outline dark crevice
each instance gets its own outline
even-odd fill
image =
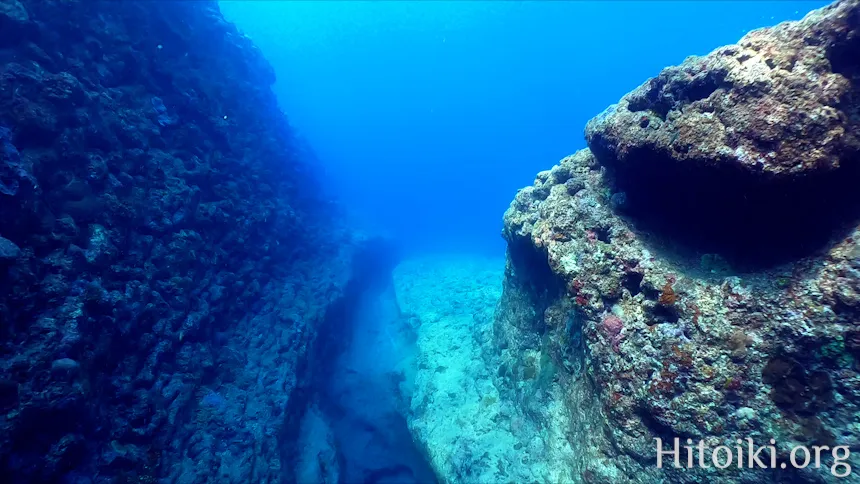
[[[611,241],[611,234],[609,228],[601,226],[597,226],[593,228],[596,239],[601,242],[609,244]]]
[[[693,102],[707,98],[717,90],[720,86],[720,82],[712,76],[709,76],[699,79],[690,83],[685,92],[685,99],[689,102]]]
[[[351,313],[358,304],[365,284],[379,279],[382,275],[376,271],[367,271],[373,264],[373,249],[364,254],[357,255],[353,262],[352,272],[354,276],[344,289],[343,296],[329,307],[325,317],[318,329],[318,336],[312,347],[307,358],[300,361],[296,371],[298,381],[310,384],[332,371],[333,364],[339,354],[343,352],[349,340],[350,330],[349,322]],[[313,400],[315,388],[308,385],[303,385],[295,389],[285,413],[287,417],[285,422],[282,452],[284,462],[289,463],[288,468],[295,468],[300,453],[296,445],[299,441],[300,423],[306,409]],[[335,334],[341,337],[324,337]]]
[[[631,296],[635,296],[641,292],[641,283],[644,278],[644,273],[641,272],[631,271],[626,272],[622,282],[623,287],[625,288],[630,292]]]
[[[535,314],[540,315],[533,323],[535,332],[542,335],[545,329],[544,325],[543,313],[549,306],[562,292],[565,286],[563,279],[550,268],[548,261],[548,257],[545,251],[534,247],[528,239],[516,239],[509,241],[508,251],[512,265],[517,273],[517,279],[525,285],[525,292],[531,300],[529,305],[535,309]]]
[[[665,120],[668,113],[672,108],[672,103],[666,99],[660,97],[662,85],[662,82],[657,78],[652,78],[649,82],[647,91],[641,96],[635,97],[630,99],[627,108],[633,112],[650,111],[660,119]]]
[[[659,76],[651,79],[648,83],[647,89],[643,92],[630,98],[627,108],[633,112],[649,111],[662,120],[665,121],[670,111],[680,109],[684,106],[707,98],[722,87],[726,87],[725,75],[720,72],[711,72],[703,76],[693,72],[686,73],[694,77],[681,83],[671,78],[674,74],[665,72]]]
[[[323,322],[317,330],[317,338],[299,372],[299,381],[307,382],[290,401],[281,452],[288,469],[300,469],[300,459],[307,458],[307,449],[300,448],[303,417],[311,407],[318,408],[331,429],[336,462],[327,462],[323,466],[336,467],[341,481],[361,479],[365,482],[432,482],[433,476],[422,450],[415,446],[408,428],[406,418],[395,411],[396,399],[401,397],[396,389],[403,376],[392,368],[383,378],[365,368],[344,367],[344,355],[356,351],[368,351],[368,359],[384,360],[386,348],[362,348],[361,341],[365,341],[374,330],[363,326],[381,323],[362,317],[362,308],[385,296],[392,286],[391,273],[398,260],[397,252],[389,242],[374,240],[366,244],[360,256],[356,257],[351,269],[352,278],[340,300],[329,309]],[[368,401],[379,407],[368,408]]]
[[[651,319],[649,321],[649,325],[661,323],[673,323],[677,322],[680,316],[677,307],[674,305],[668,306],[660,304],[656,304],[651,312]]]
[[[547,254],[531,245],[524,239],[510,242],[510,256],[521,280],[529,281],[533,294],[539,295],[542,299],[548,296],[555,296],[564,286],[563,282],[558,275],[553,272],[548,263]]]
[[[846,25],[845,32],[852,32],[847,39],[842,39],[830,45],[828,49],[827,56],[833,71],[844,75],[850,79],[856,79],[858,72],[858,64],[857,59],[860,54],[860,35],[855,34],[860,30],[860,9],[854,8],[848,10],[846,15],[843,20]]]
[[[611,170],[616,164],[611,160],[603,159],[604,164],[610,167],[610,176],[617,190],[626,192],[625,214],[637,230],[645,234],[652,243],[674,246],[672,252],[687,255],[717,254],[738,271],[755,271],[810,256],[825,248],[832,239],[845,234],[860,217],[860,193],[855,189],[860,180],[859,160],[847,157],[840,168],[829,173],[778,180],[723,166],[713,167],[690,161],[684,163],[643,151],[631,154],[638,162],[625,165],[623,170]]]

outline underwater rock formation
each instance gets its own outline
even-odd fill
[[[274,72],[251,42],[222,18],[214,2],[104,2],[56,0],[0,0],[0,349],[0,473],[7,482],[86,483],[115,482],[279,482],[291,478],[286,441],[294,437],[305,401],[307,354],[331,304],[343,297],[363,243],[346,229],[309,168],[308,151],[293,134],[270,89]]]
[[[824,243],[831,231],[858,210],[853,183],[860,167],[851,162],[860,150],[860,106],[857,83],[860,78],[856,57],[860,49],[857,31],[858,16],[854,2],[844,2],[808,15],[805,19],[751,32],[737,44],[717,49],[706,56],[688,58],[681,66],[667,68],[588,123],[585,133],[591,150],[613,174],[616,190],[625,193],[630,212],[660,231],[672,232],[672,237],[749,264],[782,262],[806,255],[810,248]],[[697,221],[693,228],[677,221]]]
[[[830,450],[823,451],[821,468],[764,470],[744,467],[675,469],[667,457],[658,470],[656,437],[669,449],[673,438],[735,449],[737,440],[751,438],[759,446],[775,440],[777,463],[787,462],[790,449],[795,445],[860,446],[860,322],[860,111],[860,1],[847,0],[811,13],[801,20],[751,32],[738,43],[665,70],[587,124],[588,147],[538,175],[533,186],[520,191],[504,217],[504,235],[509,244],[504,292],[495,323],[495,337],[502,364],[495,386],[547,431],[562,428],[573,451],[566,451],[557,440],[546,439],[547,460],[563,470],[562,480],[593,483],[700,482],[858,482],[857,472],[842,480],[833,476]]]
[[[436,479],[421,450],[415,444],[406,422],[408,406],[412,393],[415,364],[415,335],[409,323],[400,313],[391,278],[392,269],[397,261],[396,252],[388,243],[367,244],[360,260],[368,261],[367,268],[355,270],[356,276],[350,281],[345,296],[328,312],[325,322],[318,329],[318,335],[308,363],[313,366],[312,404],[302,421],[303,430],[292,453],[298,456],[295,481],[301,484],[360,482],[364,483],[433,484]]]

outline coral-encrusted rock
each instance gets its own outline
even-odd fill
[[[280,482],[293,480],[288,447],[296,430],[290,423],[303,410],[309,367],[304,361],[331,304],[344,295],[359,242],[343,227],[335,208],[321,196],[302,143],[295,137],[272,94],[273,71],[250,41],[222,18],[215,2],[94,2],[87,0],[0,0],[0,397],[0,474],[2,482],[127,483]]]
[[[860,7],[857,0],[846,0],[812,13],[799,22],[789,22],[749,33],[738,44],[719,48],[705,57],[690,57],[680,66],[666,68],[657,76],[627,95],[617,104],[587,124],[587,135],[590,147],[598,157],[611,156],[617,165],[649,163],[649,156],[667,156],[679,162],[705,166],[730,166],[744,171],[786,176],[833,170],[860,151],[860,96],[857,92],[860,77],[855,59],[860,55]]]
[[[813,13],[800,22],[749,34],[741,44],[667,71],[588,125],[590,146],[538,175],[533,186],[521,190],[505,215],[504,237],[509,241],[507,274],[494,330],[505,371],[496,381],[550,436],[561,430],[577,452],[565,453],[557,438],[546,437],[547,459],[567,465],[572,481],[593,483],[710,482],[860,482],[856,474],[842,481],[832,475],[830,450],[824,450],[821,468],[767,470],[732,467],[674,469],[669,456],[657,470],[656,437],[670,450],[673,438],[701,440],[711,449],[749,438],[761,446],[775,439],[777,463],[785,462],[795,445],[860,446],[860,257],[857,152],[859,50],[856,31],[860,2],[848,0]],[[558,371],[552,384],[540,384],[526,370],[535,359],[548,362]],[[772,119],[754,110],[768,104]],[[788,196],[813,204],[805,210]]]
[[[521,191],[505,216],[505,236],[509,242],[509,265],[502,302],[496,319],[496,336],[504,367],[513,369],[496,381],[549,432],[562,427],[578,452],[565,454],[555,441],[546,441],[547,453],[556,463],[563,460],[577,478],[587,482],[655,482],[662,475],[678,482],[741,482],[765,476],[764,471],[727,469],[718,473],[703,470],[657,471],[655,438],[662,438],[668,450],[672,438],[703,440],[711,448],[749,437],[764,444],[775,438],[780,459],[785,459],[792,445],[860,445],[860,430],[853,424],[860,409],[860,269],[860,230],[831,246],[825,255],[738,277],[717,254],[709,254],[697,264],[663,255],[660,248],[613,211],[604,175],[591,152],[583,150],[537,178],[534,186]],[[557,368],[555,383],[538,389],[526,370],[536,357]],[[784,479],[816,479],[833,480],[825,470],[784,471]],[[564,179],[572,175],[584,186],[572,196]]]
[[[590,148],[601,164],[612,172],[614,191],[624,194],[625,209],[638,217],[640,226],[668,235],[679,244],[694,245],[708,252],[721,252],[730,261],[749,265],[779,263],[806,255],[811,248],[826,242],[826,237],[860,212],[855,188],[860,179],[860,72],[856,60],[860,55],[860,1],[846,0],[807,15],[802,21],[786,23],[749,33],[736,45],[723,47],[703,57],[690,57],[680,66],[667,68],[587,124],[586,135]]]

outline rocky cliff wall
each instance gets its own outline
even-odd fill
[[[494,330],[502,365],[496,384],[545,430],[563,428],[571,451],[547,438],[547,452],[563,480],[594,483],[699,482],[858,482],[857,473],[838,480],[829,449],[824,451],[821,468],[767,470],[732,467],[725,469],[657,469],[656,437],[669,448],[673,438],[701,440],[711,449],[751,437],[760,446],[775,440],[777,463],[787,462],[792,446],[859,446],[857,416],[860,409],[860,298],[860,210],[860,2],[845,0],[809,14],[805,19],[751,32],[737,43],[664,70],[587,124],[588,147],[538,176],[533,186],[521,190],[505,215],[504,235],[509,244],[505,287]]]
[[[312,155],[293,134],[270,89],[274,73],[253,44],[222,18],[214,2],[1,0],[0,9],[0,329],[0,474],[14,482],[215,482],[279,482],[287,477],[288,448],[296,427],[289,415],[303,404],[299,396],[306,374],[305,356],[332,303],[342,298],[362,243],[346,230],[311,170]]]

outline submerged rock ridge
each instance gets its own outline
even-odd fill
[[[5,482],[119,483],[280,482],[292,480],[290,441],[307,400],[308,352],[331,306],[343,297],[365,243],[345,228],[337,209],[327,200],[311,167],[312,155],[291,130],[272,93],[273,71],[252,43],[221,17],[216,2],[0,0],[0,303],[0,474]]]
[[[495,384],[504,398],[516,401],[522,413],[555,437],[561,428],[565,439],[547,438],[543,449],[559,481],[596,483],[707,482],[733,483],[762,482],[810,483],[860,482],[856,471],[846,478],[828,448],[821,453],[821,466],[781,468],[797,445],[860,448],[860,209],[860,1],[840,1],[795,21],[751,32],[737,43],[666,69],[586,125],[588,147],[538,175],[533,186],[521,190],[505,214],[503,234],[509,245],[503,295],[495,317],[494,336],[500,364]],[[683,468],[675,468],[671,454],[657,468],[657,437],[671,451],[673,438],[732,449],[736,459],[726,469],[716,469],[706,452],[707,467],[686,468],[687,453],[680,455]],[[762,447],[774,440],[775,470],[765,454],[765,469],[747,460],[747,439]],[[737,466],[737,440],[743,440],[744,466]]]

